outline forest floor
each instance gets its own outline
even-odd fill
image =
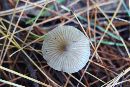
[[[129,0],[0,0],[0,87],[11,87],[10,85],[18,87],[62,87],[130,87],[130,19]],[[44,59],[42,55],[42,44],[44,40],[44,34],[45,34],[59,25],[69,25],[77,28],[87,35],[89,38],[91,46],[91,55],[86,65],[83,69],[78,72],[70,74],[55,70],[50,67]]]

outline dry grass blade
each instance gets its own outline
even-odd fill
[[[128,68],[119,74],[117,74],[119,75],[110,81],[106,83],[102,86],[100,87],[105,87],[103,86],[108,87],[116,87],[114,86],[118,85],[122,83],[126,83],[125,82],[129,81],[129,78],[128,80],[120,81],[119,80],[130,71],[130,67]]]
[[[50,87],[52,87],[44,83],[34,79],[20,73],[14,71],[1,66],[0,65],[0,69],[7,71],[14,74],[27,79],[35,82],[44,86]]]
[[[0,79],[0,82],[2,82],[16,87],[24,87],[26,86],[19,85],[5,80]]]

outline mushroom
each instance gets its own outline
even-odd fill
[[[83,68],[85,66],[89,59],[90,53],[90,47],[88,38],[79,30],[77,28],[70,26],[59,26],[47,33],[45,38],[44,39],[42,49],[43,57],[47,62],[48,65],[52,68],[56,70],[61,71],[68,73],[72,73],[77,72]]]

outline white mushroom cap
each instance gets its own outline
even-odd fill
[[[49,66],[56,70],[65,72],[70,73],[78,72],[81,69],[85,66],[89,59],[90,53],[90,47],[88,38],[79,30],[71,26],[60,26],[56,28],[47,33],[45,38],[44,39],[42,49],[44,59],[46,60]]]

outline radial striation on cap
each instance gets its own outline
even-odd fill
[[[68,73],[72,73],[77,72],[83,68],[85,66],[89,59],[90,53],[90,46],[88,38],[79,30],[77,28],[70,26],[60,26],[56,28],[47,33],[45,38],[44,39],[42,49],[43,57],[47,62],[47,64],[51,67],[56,70],[61,71]]]

